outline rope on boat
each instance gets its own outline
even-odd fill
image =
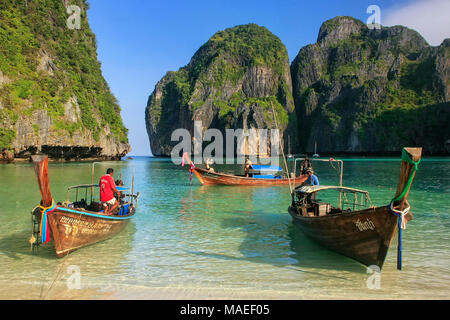
[[[390,211],[398,217],[398,237],[397,260],[397,269],[400,270],[402,269],[402,230],[406,228],[406,224],[407,222],[405,217],[408,213],[410,209],[409,205],[402,211],[394,209],[394,202],[398,201],[404,198],[411,186],[415,173],[418,169],[418,165],[421,161],[413,161],[408,154],[404,148],[402,154],[402,160],[414,166],[409,178],[401,194],[393,199],[392,200],[389,206]]]
[[[284,148],[283,145],[284,141],[281,141],[280,144],[281,149],[284,163],[289,185],[291,196],[293,199],[294,190],[293,192],[293,187],[291,184],[291,182],[289,170],[284,152]],[[273,104],[272,100],[271,102],[272,112],[273,113],[275,125],[277,130],[279,130],[278,127],[276,113]]]
[[[399,228],[402,229],[406,229],[406,222],[407,224],[405,217],[408,212],[409,212],[410,208],[410,206],[409,206],[402,211],[394,209],[393,206],[393,202],[391,202],[389,206],[389,208],[395,215],[399,217],[398,224]]]
[[[395,214],[398,218],[398,238],[397,259],[397,269],[400,270],[402,269],[402,229],[406,229],[406,221],[405,217],[409,211],[410,210],[410,206],[409,206],[402,211],[394,209],[393,206],[393,200],[389,206],[389,208],[393,214]]]

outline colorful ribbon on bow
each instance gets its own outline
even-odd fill
[[[41,239],[41,243],[44,244],[50,241],[50,235],[49,228],[48,219],[47,215],[52,212],[56,210],[57,206],[52,198],[52,203],[50,207],[44,207],[40,205],[39,208],[42,212],[40,228]]]
[[[394,202],[399,201],[405,197],[411,186],[415,173],[418,169],[418,167],[420,160],[416,162],[410,157],[406,149],[403,149],[402,154],[402,160],[407,163],[413,165],[413,169],[410,175],[402,192],[396,197],[392,200],[389,206],[390,211],[398,217],[398,237],[397,260],[397,269],[402,270],[402,229],[406,229],[406,224],[407,222],[405,217],[408,213],[410,209],[410,206],[407,207],[402,211],[394,209]]]
[[[182,165],[184,168],[185,162],[185,157],[187,161],[190,162],[189,177],[190,182],[192,183],[193,174],[195,167],[195,166],[193,162],[189,160],[188,154],[189,153],[185,152],[182,157]]]
[[[190,173],[189,177],[191,184],[192,182],[193,174],[195,166],[192,162],[189,170],[189,175]]]

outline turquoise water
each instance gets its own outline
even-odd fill
[[[66,269],[72,265],[79,266],[81,290],[95,290],[95,295],[85,293],[87,298],[143,298],[154,297],[199,298],[336,299],[450,298],[450,204],[448,198],[450,187],[449,174],[450,158],[423,159],[408,198],[415,218],[408,223],[404,236],[403,271],[396,270],[396,240],[391,247],[379,279],[379,287],[372,289],[366,284],[370,277],[365,266],[321,247],[307,238],[293,224],[287,210],[290,200],[289,187],[253,187],[201,186],[195,176],[191,186],[187,169],[175,165],[168,159],[137,157],[128,161],[96,164],[96,182],[108,167],[114,166],[116,179],[120,174],[129,186],[133,167],[135,171],[135,191],[142,193],[137,214],[123,232],[111,239],[79,250],[62,259],[57,259],[52,244],[43,246],[37,255],[30,253],[28,240],[30,236],[30,210],[39,202],[40,197],[32,165],[27,163],[0,165],[0,296],[10,298],[36,298],[51,297],[52,286],[64,288],[70,275]],[[353,159],[344,160],[344,185],[369,191],[374,205],[387,205],[395,192],[401,162],[397,159]],[[91,163],[50,163],[49,170],[52,194],[57,201],[65,201],[67,186],[91,183]],[[314,165],[321,184],[337,184],[337,172],[326,163]],[[233,172],[233,167],[216,165],[216,170]],[[70,297],[70,293],[62,290],[59,298]],[[172,292],[165,295],[157,292]]]

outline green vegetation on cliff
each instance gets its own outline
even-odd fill
[[[440,48],[448,46],[444,43],[439,47],[430,47],[418,33],[402,26],[384,27],[380,30],[370,30],[360,21],[350,17],[338,17],[325,22],[321,27],[317,43],[302,48],[291,66],[296,108],[299,119],[300,131],[303,138],[301,152],[312,151],[316,141],[323,152],[376,152],[381,153],[400,149],[404,145],[425,145],[425,152],[448,152],[446,145],[450,130],[445,126],[442,117],[448,120],[448,112],[444,112],[445,106],[449,106],[445,91],[448,74],[448,62],[437,65],[436,61],[438,52],[447,52]],[[415,133],[409,128],[425,123],[429,127],[426,131],[416,129]],[[443,133],[440,135],[430,134],[429,131]]]
[[[279,73],[284,72],[284,62],[288,57],[285,47],[279,38],[275,36],[266,28],[253,24],[247,24],[224,30],[216,33],[199,51],[206,50],[212,53],[213,56],[217,56],[226,55],[233,59],[233,57],[240,58],[240,62],[241,66],[250,67],[260,66],[273,68]]]
[[[212,127],[222,130],[232,128],[236,129],[245,127],[266,128],[275,128],[271,104],[276,110],[281,130],[287,130],[290,115],[294,110],[294,106],[287,50],[281,40],[264,27],[253,24],[235,26],[216,33],[196,52],[187,66],[181,68],[176,72],[170,72],[158,83],[149,99],[146,111],[146,121],[153,155],[169,155],[171,142],[168,137],[175,128],[190,128],[193,124],[193,119],[202,121],[205,128]]]
[[[293,141],[293,152],[312,152],[316,141],[320,152],[337,153],[343,152],[384,154],[397,151],[406,145],[422,145],[426,153],[448,153],[450,137],[448,126],[449,116],[449,38],[440,47],[432,47],[415,31],[401,26],[383,27],[379,30],[370,30],[363,22],[351,17],[337,17],[324,23],[320,29],[317,42],[302,48],[290,67],[286,49],[279,39],[265,28],[252,24],[233,27],[216,33],[196,52],[188,65],[175,72],[168,72],[156,86],[148,102],[146,112],[146,122],[153,155],[169,155],[171,148],[170,133],[177,128],[192,129],[194,119],[202,121],[204,128],[216,128],[220,130],[231,128],[273,128],[272,103],[276,110],[282,131],[298,141]]]
[[[61,134],[66,133],[71,135],[78,129],[86,128],[92,133],[94,138],[98,141],[100,132],[105,125],[109,126],[117,141],[127,142],[127,130],[122,123],[119,106],[102,75],[96,52],[97,48],[95,36],[90,29],[87,20],[86,11],[89,5],[83,0],[74,0],[69,3],[81,7],[81,28],[70,30],[66,24],[69,16],[64,5],[64,1],[44,0],[34,1],[12,0],[0,0],[0,70],[7,81],[0,85],[0,122],[2,126],[7,122],[14,126],[18,113],[31,116],[35,110],[46,110],[55,123],[53,129]],[[64,105],[74,97],[80,109],[80,120],[74,123],[66,121]],[[15,135],[8,130],[1,130],[0,135],[0,149],[10,148]]]
[[[267,29],[254,24],[248,24],[234,27],[218,32],[196,52],[189,65],[171,74],[182,104],[187,104],[191,101],[190,107],[193,111],[202,105],[201,98],[193,96],[196,83],[201,81],[202,85],[218,89],[216,102],[218,107],[222,106],[220,114],[224,114],[225,109],[234,110],[233,106],[246,101],[241,98],[238,103],[235,96],[233,102],[221,100],[221,88],[228,82],[235,86],[240,81],[248,69],[254,67],[265,67],[273,69],[278,76],[283,75],[285,64],[289,61],[286,49],[282,42]],[[277,93],[275,88],[271,95],[275,97]],[[285,88],[287,92],[293,102],[292,94]]]

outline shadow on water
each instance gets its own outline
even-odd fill
[[[216,259],[242,261],[271,265],[280,268],[286,268],[301,272],[321,273],[316,270],[339,270],[357,273],[365,273],[367,269],[357,262],[351,259],[329,250],[314,242],[295,226],[283,203],[289,203],[289,197],[284,190],[278,187],[258,188],[247,188],[235,186],[207,187],[203,186],[192,190],[185,190],[181,196],[179,213],[181,219],[197,220],[199,226],[207,222],[224,230],[228,230],[241,239],[238,248],[239,255],[214,251],[196,250],[186,250],[187,253]]]
[[[225,228],[237,229],[245,231],[245,237],[239,247],[239,252],[243,255],[239,257],[224,254],[199,251],[188,253],[226,260],[237,260],[255,263],[267,264],[281,268],[286,268],[300,272],[314,274],[327,277],[343,279],[346,278],[310,270],[331,270],[346,271],[356,273],[366,273],[366,268],[357,262],[351,259],[329,250],[325,248],[308,238],[302,231],[298,229],[290,219],[290,216],[284,216],[279,213],[270,214],[264,213],[243,211],[246,217],[227,218],[222,221],[222,227]]]
[[[288,237],[290,240],[291,257],[298,261],[299,266],[310,268],[317,268],[331,270],[342,270],[361,273],[366,273],[366,267],[354,260],[332,251],[322,246],[309,238],[296,226],[294,222],[291,222],[288,227]]]
[[[52,243],[47,244],[39,247],[38,251],[32,252],[30,247],[29,240],[31,236],[30,231],[20,231],[0,239],[0,252],[10,258],[16,260],[20,260],[22,259],[21,255],[29,256],[33,256],[46,259],[56,259],[56,254]]]
[[[22,260],[24,256],[35,257],[41,259],[56,260],[58,259],[55,252],[53,241],[41,246],[35,252],[31,251],[29,240],[31,236],[30,231],[20,231],[0,239],[0,252],[9,258],[15,260]],[[136,225],[131,221],[122,232],[115,236],[74,251],[65,257],[72,256],[80,251],[83,251],[87,249],[98,249],[104,247],[105,245],[109,246],[107,251],[103,250],[97,250],[98,257],[98,261],[102,261],[102,255],[104,254],[106,259],[110,257],[109,250],[120,249],[124,254],[130,250],[134,235],[136,231]]]

